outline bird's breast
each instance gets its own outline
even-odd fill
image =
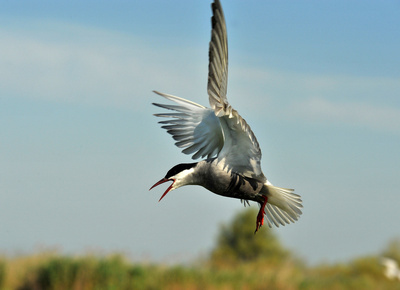
[[[204,177],[203,181],[201,185],[212,192],[223,196],[241,199],[251,200],[258,201],[257,195],[259,196],[264,184],[256,179],[250,178],[231,171],[227,171],[222,168],[214,161],[208,164],[208,169],[204,171]]]

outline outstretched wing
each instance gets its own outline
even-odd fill
[[[228,70],[228,55],[227,32],[223,11],[220,2],[217,0],[212,3],[212,9],[213,15],[211,19],[212,28],[211,35],[211,40],[209,46],[209,60],[208,83],[208,89],[209,101],[212,109],[214,109],[215,113],[219,118],[225,114],[229,105],[226,96],[227,92]]]
[[[193,154],[192,159],[202,158],[206,156],[209,158],[216,156],[221,150],[224,143],[224,139],[220,122],[218,117],[215,115],[213,110],[187,100],[174,96],[153,91],[163,97],[174,102],[178,105],[170,105],[154,103],[152,104],[165,109],[171,110],[175,111],[171,113],[155,114],[155,116],[160,117],[173,118],[171,119],[158,122],[163,124],[162,128],[166,129],[169,134],[171,134],[176,141],[175,145],[185,150],[181,151],[186,154]]]
[[[266,180],[261,170],[260,162],[261,158],[261,151],[257,140],[250,127],[237,111],[232,108],[227,99],[228,63],[228,55],[227,32],[223,11],[219,0],[215,0],[212,6],[213,15],[211,20],[212,26],[211,38],[209,50],[208,96],[211,107],[219,118],[223,129],[225,140],[224,146],[217,159],[223,160],[226,166],[234,171],[243,175],[261,180]]]
[[[159,117],[167,117],[172,119],[160,122],[176,141],[177,146],[185,149],[181,152],[187,154],[193,154],[193,159],[206,156],[209,158],[218,155],[218,159],[227,170],[231,170],[242,175],[264,181],[266,180],[260,167],[261,151],[256,138],[250,127],[242,117],[231,107],[226,98],[228,69],[228,54],[226,24],[220,2],[215,0],[212,6],[212,29],[209,53],[208,91],[211,110],[193,102],[174,96],[157,92],[154,92],[178,104],[178,105],[153,104],[175,112],[155,115]]]

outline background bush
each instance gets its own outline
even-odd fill
[[[90,255],[75,257],[62,255],[52,252],[43,252],[28,256],[0,258],[0,289],[35,290],[57,289],[56,290],[70,289],[74,290],[101,289],[222,289],[400,289],[400,280],[390,280],[384,276],[380,258],[384,255],[400,262],[400,239],[393,239],[379,254],[357,258],[347,263],[326,264],[310,267],[281,244],[272,230],[265,226],[254,236],[256,210],[247,209],[238,214],[230,223],[222,226],[214,247],[208,257],[201,257],[201,262],[196,261],[191,265],[180,265],[168,266],[160,264],[133,263],[125,259],[123,255],[99,256]]]

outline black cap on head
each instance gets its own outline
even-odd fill
[[[179,164],[170,169],[167,173],[165,177],[167,179],[168,179],[173,176],[182,171],[188,169],[195,167],[197,165],[197,161],[196,163],[185,163]]]

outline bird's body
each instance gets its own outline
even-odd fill
[[[264,186],[264,184],[258,180],[243,176],[232,171],[229,172],[222,169],[218,162],[218,158],[213,158],[211,159],[207,159],[194,164],[193,173],[188,181],[188,185],[200,185],[212,192],[222,196],[236,198],[244,200],[251,200],[259,202],[261,192]]]
[[[215,0],[212,6],[213,13],[212,22],[212,29],[209,54],[208,93],[211,109],[198,104],[175,96],[155,92],[176,104],[172,105],[153,103],[160,107],[174,112],[170,113],[155,114],[159,117],[172,118],[160,122],[176,141],[175,145],[183,149],[184,154],[193,154],[193,159],[206,157],[206,159],[196,163],[180,164],[169,170],[165,177],[155,184],[152,188],[167,181],[174,181],[159,200],[161,200],[169,191],[185,185],[199,185],[219,195],[243,200],[247,202],[251,200],[259,203],[261,207],[257,217],[256,232],[263,223],[265,213],[269,225],[283,225],[296,221],[301,214],[302,206],[300,196],[294,194],[292,190],[273,186],[267,179],[261,169],[261,150],[254,134],[247,123],[229,103],[226,96],[227,88],[228,53],[226,27],[221,5],[219,0]]]

